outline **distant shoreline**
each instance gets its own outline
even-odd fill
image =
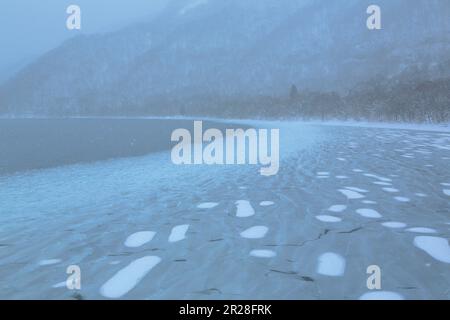
[[[450,133],[450,123],[443,123],[439,124],[425,123],[393,122],[380,122],[349,120],[307,120],[299,118],[286,118],[282,119],[270,118],[241,119],[235,118],[218,118],[207,116],[70,116],[66,117],[32,116],[10,116],[0,115],[0,120],[5,119],[13,120],[16,119],[45,119],[49,120],[66,119],[80,119],[131,120],[203,120],[224,123],[230,123],[250,125],[262,124],[267,125],[278,123],[297,123],[316,125],[340,126],[372,128],[395,129],[422,131],[426,131]]]

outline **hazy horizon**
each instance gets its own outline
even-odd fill
[[[164,7],[168,0],[130,0],[125,2],[118,0],[97,0],[93,1],[85,0],[44,0],[37,2],[32,2],[25,0],[17,0],[2,6],[0,24],[0,35],[2,51],[0,55],[0,83],[14,73],[46,52],[61,45],[65,40],[80,34],[91,34],[111,32],[126,26],[143,20],[149,15]],[[67,7],[72,4],[81,6],[83,23],[81,30],[67,30],[66,25],[66,20],[68,16],[66,12]]]

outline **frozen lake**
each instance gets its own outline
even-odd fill
[[[450,299],[450,133],[387,129],[308,125],[299,123],[259,122],[254,124],[280,128],[281,162],[279,175],[268,177],[260,176],[258,166],[174,166],[170,160],[170,133],[173,128],[193,126],[190,120],[113,120],[79,120],[1,120],[0,191],[0,299],[66,299],[75,296],[90,299],[118,298],[127,299],[357,299],[361,298]],[[81,290],[72,291],[65,287],[66,267],[77,264],[81,269]],[[378,292],[367,289],[367,266],[380,266],[382,287]],[[221,128],[234,126],[214,123],[210,125]]]

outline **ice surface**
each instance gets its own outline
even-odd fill
[[[437,260],[446,263],[450,263],[450,247],[447,239],[439,237],[425,236],[417,236],[414,240],[414,245],[420,249],[421,249]]]
[[[131,235],[127,238],[125,242],[125,246],[130,247],[139,247],[151,241],[155,235],[156,233],[152,231],[140,231],[142,232],[137,232]]]
[[[125,267],[120,270],[101,287],[100,292],[104,297],[111,298],[119,298],[125,295],[137,285],[161,260],[161,258],[154,256],[147,256],[135,260]]]
[[[356,212],[360,215],[367,218],[380,218],[383,216],[375,210],[373,209],[361,208],[363,209],[357,209]]]
[[[323,254],[318,258],[318,262],[317,273],[324,275],[329,276],[335,277],[344,275],[345,270],[346,262],[344,258],[340,255],[332,252],[328,252]]]
[[[268,228],[265,226],[253,226],[255,227],[251,227],[240,233],[241,237],[251,239],[256,239],[263,238],[266,234],[268,232]]]
[[[311,129],[294,126],[299,134],[293,135],[289,147],[295,151],[281,162],[279,175],[268,178],[261,178],[254,166],[173,166],[167,153],[41,170],[0,177],[0,277],[4,287],[0,292],[0,298],[70,298],[72,291],[51,288],[65,278],[65,266],[79,263],[86,279],[82,294],[87,299],[101,299],[100,289],[115,273],[151,250],[159,250],[164,261],[142,279],[136,287],[120,297],[134,299],[182,299],[217,298],[232,299],[237,291],[243,299],[311,299],[319,296],[325,299],[357,298],[365,292],[365,278],[355,287],[362,263],[389,264],[389,272],[383,272],[382,289],[395,290],[411,299],[446,299],[446,282],[450,274],[446,264],[437,261],[413,244],[414,237],[429,235],[405,232],[401,229],[421,226],[435,228],[444,242],[439,250],[431,246],[427,250],[448,257],[449,217],[449,199],[441,190],[450,188],[440,184],[450,182],[448,162],[442,159],[449,151],[435,149],[432,157],[424,159],[418,154],[414,160],[400,157],[393,149],[409,147],[396,136],[398,131],[371,130],[326,127],[314,128],[314,142],[303,154],[303,138]],[[315,278],[317,258],[325,252],[341,253],[346,259],[344,279],[321,276],[315,283],[306,281],[301,286],[292,286],[292,276],[268,272],[272,269]],[[137,231],[158,231],[150,243],[135,250],[122,246],[126,239]],[[386,194],[382,189],[392,184],[351,171],[356,167],[394,179],[393,185],[402,191],[398,194]],[[244,199],[262,213],[246,219],[237,219],[237,199]],[[269,230],[261,241],[241,238],[240,233],[255,225],[267,226]],[[190,224],[186,239],[176,243],[167,242],[172,227],[186,223]],[[373,220],[362,218],[354,211],[359,208],[372,208],[383,214],[385,219]],[[401,133],[411,141],[423,139],[420,143],[428,144],[436,134],[430,133],[420,137],[420,132]],[[39,268],[40,272],[31,272],[39,260],[59,257],[63,263]],[[200,214],[197,208],[205,200],[220,204],[211,210],[214,214]],[[222,291],[209,296],[200,295],[201,283]],[[359,200],[348,200],[337,189],[353,192],[367,197]],[[358,146],[370,145],[374,149],[362,153],[360,148],[349,150],[347,146],[352,140]],[[345,215],[327,211],[331,205],[346,206]],[[331,172],[329,180],[319,180],[314,177],[319,170]],[[411,196],[411,204],[403,204],[393,199],[397,195]],[[264,208],[259,205],[261,200],[275,200],[276,206]],[[343,148],[348,162],[336,162],[336,156]],[[269,254],[249,253],[254,249],[270,249]],[[348,174],[349,180],[335,180],[335,174]],[[371,193],[362,193],[347,189],[343,186],[353,186]],[[384,155],[375,161],[370,155],[375,151]],[[401,285],[416,286],[417,290],[400,289]],[[432,161],[434,169],[424,169],[423,165]],[[423,191],[428,197],[419,199],[415,194]],[[282,139],[290,137],[289,131],[284,131]],[[252,256],[270,256],[268,260]],[[408,279],[408,283],[401,283],[400,279]],[[334,216],[315,216],[328,213]],[[387,151],[378,150],[383,145]]]
[[[185,239],[185,235],[189,227],[188,223],[183,225],[179,225],[172,228],[168,241],[171,242],[177,242]]]
[[[444,189],[443,192],[445,195],[450,196],[450,189]]]
[[[249,217],[254,215],[256,213],[255,212],[249,201],[244,200],[240,200],[235,203],[237,207],[236,216],[239,217]]]

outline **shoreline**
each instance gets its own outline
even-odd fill
[[[424,131],[450,133],[450,123],[437,124],[421,123],[393,122],[379,122],[348,120],[327,120],[323,121],[319,120],[307,120],[295,118],[287,119],[243,118],[245,119],[233,118],[220,118],[205,116],[72,116],[68,117],[28,116],[0,116],[0,120],[33,120],[57,120],[78,119],[131,120],[203,120],[224,123],[228,123],[248,125],[263,124],[268,125],[272,125],[276,123],[285,124],[293,124],[297,123],[302,124],[316,125],[333,126],[358,127],[367,128],[390,129]]]

